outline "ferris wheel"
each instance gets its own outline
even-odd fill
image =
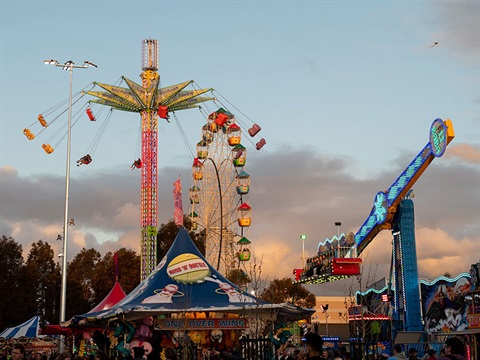
[[[242,138],[242,128],[233,114],[221,107],[206,117],[208,121],[201,127],[201,139],[196,145],[196,154],[192,167],[192,182],[189,192],[190,208],[189,215],[196,231],[205,236],[206,244],[206,257],[210,264],[222,273],[227,274],[228,270],[236,267],[240,268],[242,263],[249,260],[251,256],[249,245],[249,228],[252,221],[251,208],[247,201],[250,190],[250,175],[246,172],[247,148],[241,144]],[[262,129],[256,123],[247,131],[252,138]],[[258,150],[266,144],[263,138],[255,145]]]

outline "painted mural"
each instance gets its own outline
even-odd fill
[[[465,297],[470,289],[470,278],[466,274],[452,279],[441,277],[429,283],[421,281],[420,283],[423,315],[424,313],[425,329],[428,331],[440,331],[444,332],[455,331],[460,331],[466,329],[468,325],[467,318],[467,311],[468,306]]]

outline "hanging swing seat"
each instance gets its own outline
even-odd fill
[[[248,132],[251,137],[254,137],[261,129],[261,128],[258,124],[254,124],[251,128],[248,129]]]
[[[47,154],[49,154],[53,153],[54,149],[52,148],[50,144],[42,144],[42,147]]]
[[[91,108],[87,108],[86,111],[87,114],[91,122],[92,121],[96,121],[95,116],[94,116],[92,111]]]
[[[164,105],[160,105],[157,113],[159,117],[165,119],[169,119],[168,111],[168,107]]]
[[[266,140],[263,138],[261,138],[260,141],[259,140],[256,144],[256,149],[259,150],[266,144]]]
[[[38,117],[38,119],[40,123],[43,127],[47,127],[47,123],[42,114],[39,114]]]
[[[31,131],[27,128],[26,127],[23,131],[23,132],[25,135],[29,140],[33,140],[35,137],[33,133],[31,133]]]

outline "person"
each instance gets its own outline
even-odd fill
[[[107,354],[103,351],[99,350],[97,350],[94,357],[94,360],[109,360],[109,358]]]
[[[408,359],[411,360],[418,360],[417,354],[417,350],[414,348],[410,348],[409,351],[409,355]]]
[[[58,354],[55,360],[73,360],[73,355],[67,352],[63,352],[59,354]]]
[[[465,360],[465,347],[463,341],[457,337],[450,337],[444,342],[445,355],[437,359],[439,360]]]
[[[92,162],[92,159],[90,155],[88,154],[77,160],[77,166],[79,166],[83,164],[87,165]]]
[[[342,358],[340,352],[341,351],[335,350],[334,351],[334,360],[342,360]]]
[[[293,343],[292,339],[288,339],[286,345],[286,349],[287,353],[289,353],[293,354],[293,353],[295,349],[295,347]]]
[[[317,334],[312,332],[308,332],[305,336],[305,342],[307,353],[307,357],[304,359],[313,360],[325,360],[325,358],[321,356],[322,349],[323,345],[323,341],[320,335]]]
[[[6,347],[3,347],[0,356],[0,360],[8,360],[8,352]]]
[[[14,344],[12,350],[12,360],[23,360],[25,355],[25,349],[23,345],[19,344]]]
[[[139,159],[135,160],[131,166],[131,169],[134,170],[136,168],[140,168],[142,167],[142,163],[141,158],[137,158]]]
[[[402,353],[402,349],[401,345],[395,345],[394,348],[394,353],[392,357],[390,357],[390,360],[407,360],[407,358],[403,352]]]
[[[433,349],[429,349],[422,358],[422,360],[436,360],[436,355],[435,357],[436,351]]]
[[[145,350],[143,347],[135,346],[137,347],[133,347],[133,356],[134,360],[143,360],[145,354]]]
[[[166,348],[165,353],[166,360],[177,360],[177,355],[174,349],[172,348]]]

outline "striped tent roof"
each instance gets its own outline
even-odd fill
[[[34,317],[23,323],[17,326],[8,328],[4,330],[4,331],[0,333],[0,337],[7,338],[17,338],[22,337],[34,338],[39,337],[38,332],[39,334],[40,322],[40,316],[34,316]]]

